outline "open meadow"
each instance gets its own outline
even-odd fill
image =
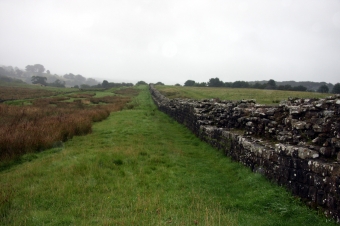
[[[323,94],[315,92],[284,91],[278,90],[251,89],[245,88],[227,88],[205,87],[199,87],[177,86],[159,86],[155,86],[161,93],[171,99],[175,98],[179,98],[202,99],[208,99],[217,98],[221,100],[234,100],[251,99],[255,99],[258,104],[265,104],[269,105],[276,104],[283,100],[287,100],[289,97],[296,98],[294,97],[303,98],[322,98],[332,95],[330,94]]]
[[[109,116],[110,112],[121,110],[132,98],[125,96],[118,96],[109,91],[93,92],[83,92],[76,89],[56,89],[52,91],[48,89],[40,89],[24,87],[5,87],[0,88],[0,99],[7,100],[4,104],[0,104],[0,161],[1,159],[0,167],[17,158],[26,153],[42,150],[56,146],[76,135],[83,135],[91,132],[92,123],[103,120]]]
[[[112,97],[131,98],[131,102],[126,102],[116,111],[112,111],[107,118],[93,124],[90,133],[84,133],[59,141],[59,145],[43,151],[25,154],[19,158],[20,162],[0,170],[0,225],[300,225],[336,225],[333,221],[325,218],[322,213],[309,209],[298,199],[290,195],[285,189],[270,182],[259,174],[255,174],[241,164],[233,162],[222,153],[196,138],[189,130],[158,110],[152,100],[147,86],[140,86],[130,90],[120,90]],[[37,103],[46,102],[51,108],[65,105],[65,114],[55,116],[69,118],[67,111],[75,104],[81,104],[86,109],[87,104],[97,109],[91,98],[107,96],[99,92],[67,95],[67,99],[50,102],[52,98],[25,102],[16,101],[20,106],[8,106],[0,105],[5,110],[9,107],[32,107],[21,111],[22,117],[21,121],[30,122],[29,110],[42,111]],[[43,112],[41,117],[49,117],[53,112]],[[71,113],[72,120],[83,114]],[[115,106],[116,101],[109,105]]]

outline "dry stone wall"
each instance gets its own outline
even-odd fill
[[[229,101],[212,100],[168,99],[150,84],[150,90],[153,99],[159,109],[186,126],[201,139],[222,150],[233,159],[249,167],[255,172],[261,173],[271,180],[288,188],[293,194],[298,196],[310,206],[323,209],[326,215],[340,221],[340,95],[335,96],[324,99],[290,99],[275,106],[267,106],[258,104],[253,100]]]

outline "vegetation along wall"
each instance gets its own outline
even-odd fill
[[[166,113],[187,127],[200,138],[213,146],[223,150],[225,154],[249,167],[254,171],[262,174],[281,185],[286,186],[293,194],[298,196],[310,206],[323,209],[326,215],[334,218],[340,223],[340,99],[340,95],[335,96],[324,99],[290,99],[281,103],[277,106],[268,106],[256,104],[255,100],[227,101],[212,100],[168,99],[150,84],[150,90],[154,101],[160,110]]]

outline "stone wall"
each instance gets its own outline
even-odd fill
[[[255,100],[227,101],[213,100],[168,99],[150,84],[150,90],[153,99],[159,109],[186,126],[201,139],[222,150],[233,159],[249,167],[255,172],[261,173],[271,180],[288,188],[293,194],[298,196],[312,207],[322,208],[327,216],[333,217],[338,223],[340,220],[340,95],[335,96],[324,99],[290,99],[275,106],[268,106],[256,104]]]

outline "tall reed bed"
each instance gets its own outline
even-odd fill
[[[51,98],[43,98],[32,101],[32,105],[26,106],[15,106],[0,104],[0,160],[10,160],[29,152],[39,151],[53,146],[57,141],[65,141],[76,135],[83,135],[91,132],[92,122],[100,121],[108,117],[111,111],[117,111],[122,109],[130,99],[126,97],[112,97],[105,97],[106,102],[111,104],[101,105],[87,105],[80,101],[68,102],[63,102],[69,98],[65,97]],[[92,103],[105,102],[100,100],[95,100],[95,98],[91,98]]]
[[[13,87],[1,86],[0,91],[0,102],[6,100],[29,99],[27,98],[37,98],[55,95],[59,93],[58,92],[44,89],[40,89],[36,88],[36,89],[21,87]]]

